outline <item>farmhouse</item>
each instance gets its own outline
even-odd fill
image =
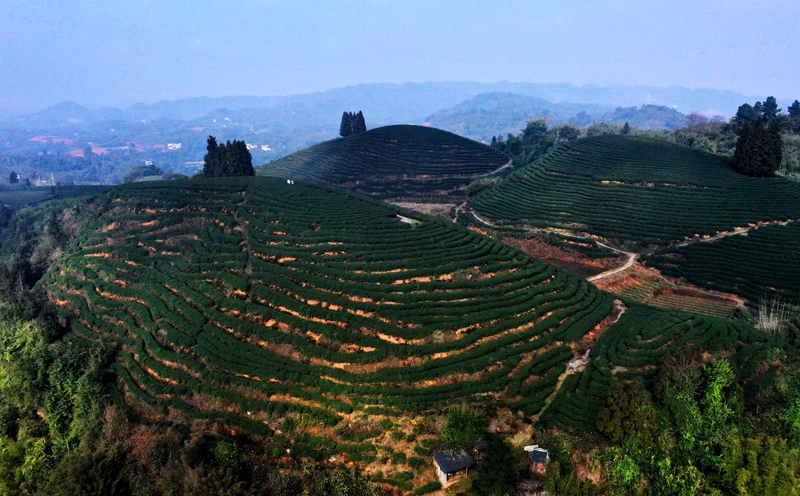
[[[453,481],[468,473],[468,469],[474,466],[476,463],[475,459],[466,450],[461,450],[453,453],[445,452],[437,452],[433,454],[434,462],[439,480],[443,486],[447,486],[448,483]]]
[[[549,462],[549,451],[541,448],[537,445],[524,446],[524,451],[527,452],[529,462],[530,462],[532,470],[538,472],[545,472],[547,463]]]

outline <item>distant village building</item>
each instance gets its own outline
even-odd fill
[[[524,451],[527,452],[529,462],[530,462],[532,471],[543,473],[546,471],[546,466],[549,462],[549,454],[548,450],[541,448],[537,445],[524,446]]]
[[[182,147],[182,143],[167,143],[167,149],[170,150],[177,150],[181,148]]]
[[[443,487],[446,486],[451,482],[460,478],[468,473],[469,468],[473,467],[476,463],[475,458],[464,450],[453,452],[437,452],[433,454],[434,461],[437,471],[437,476]]]
[[[37,187],[56,186],[56,182],[54,176],[55,175],[51,173],[49,179],[38,179],[38,178],[33,180],[33,185]]]
[[[258,145],[245,144],[248,151],[251,150],[258,148]]]
[[[262,145],[261,148],[262,151],[273,151],[273,149],[268,145]]]

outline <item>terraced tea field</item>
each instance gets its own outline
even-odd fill
[[[689,282],[716,290],[735,293],[757,304],[761,298],[772,299],[779,298],[791,303],[800,302],[800,223],[795,222],[784,225],[776,224],[753,229],[743,234],[728,236],[715,241],[694,243],[681,247],[666,249],[646,258],[647,264],[659,269],[666,275],[686,278]]]
[[[72,198],[83,196],[87,196],[100,193],[108,188],[108,186],[56,186],[52,187],[32,187],[27,189],[19,190],[0,191],[0,204],[4,204],[8,206],[13,210],[27,206],[35,205],[50,200]]]
[[[726,319],[731,317],[735,309],[740,305],[740,301],[732,294],[707,292],[686,284],[679,285],[662,276],[660,272],[652,268],[647,268],[637,264],[622,272],[593,282],[598,288],[622,297],[625,301],[642,303],[661,308],[683,310]]]
[[[574,232],[643,245],[667,245],[675,242],[712,236],[763,221],[800,219],[800,185],[782,178],[764,179],[745,177],[729,168],[726,159],[657,140],[631,136],[599,136],[563,144],[540,160],[513,173],[498,185],[471,198],[470,205],[482,216],[507,224],[566,229]]]
[[[741,380],[748,380],[756,374],[756,368],[766,352],[762,335],[748,327],[719,319],[682,312],[669,312],[637,305],[629,308],[622,318],[603,335],[591,351],[588,363],[583,371],[567,376],[554,400],[543,413],[540,420],[544,426],[583,431],[594,431],[598,411],[606,405],[606,397],[613,378],[629,381],[639,377],[643,379],[651,387],[657,374],[657,364],[670,353],[705,349],[712,353],[740,348],[730,359],[738,369]]]
[[[575,276],[445,220],[399,210],[366,197],[325,187],[270,178],[238,178],[130,184],[109,190],[107,211],[83,231],[79,246],[51,270],[39,283],[72,326],[72,342],[109,340],[120,344],[117,390],[139,414],[162,420],[182,415],[221,420],[234,430],[269,436],[289,411],[318,423],[333,426],[353,412],[417,412],[481,395],[492,395],[531,415],[539,412],[573,355],[570,345],[596,329],[612,312],[613,298]],[[734,341],[738,328],[715,322]],[[715,340],[715,333],[703,333],[696,339]],[[699,317],[686,317],[692,322],[705,322]]]
[[[256,168],[257,175],[306,180],[344,186],[381,198],[414,197],[465,197],[464,189],[476,177],[493,172],[509,162],[508,158],[488,146],[442,130],[419,126],[395,125],[373,129],[364,133],[325,142]]]

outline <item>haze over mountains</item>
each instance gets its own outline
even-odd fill
[[[369,129],[392,124],[425,124],[488,143],[493,136],[519,132],[530,119],[547,118],[549,126],[566,123],[582,126],[601,121],[631,124],[642,129],[675,129],[685,124],[685,114],[695,111],[728,117],[744,102],[759,99],[733,92],[679,87],[608,86],[537,83],[432,82],[397,84],[363,84],[314,93],[279,96],[233,96],[216,98],[202,97],[133,105],[128,108],[89,108],[73,102],[64,102],[32,114],[0,118],[0,157],[8,157],[6,169],[21,169],[27,178],[33,169],[39,172],[61,171],[55,179],[64,182],[114,184],[130,166],[152,162],[166,171],[193,175],[205,153],[205,138],[213,134],[219,140],[246,140],[256,164],[263,164],[337,136],[342,111],[363,111]],[[90,177],[70,172],[74,167],[49,162],[85,157],[88,148],[105,163]],[[26,157],[38,157],[47,163],[31,168]]]
[[[301,109],[305,106],[308,112],[304,117],[319,121],[338,122],[342,109],[358,107],[369,117],[372,125],[403,123],[419,123],[428,115],[484,93],[501,92],[537,97],[555,103],[570,103],[595,105],[601,107],[636,106],[647,104],[668,106],[682,113],[698,111],[711,115],[719,114],[730,118],[742,102],[763,99],[728,91],[679,87],[574,85],[570,84],[497,82],[493,83],[466,82],[396,83],[363,84],[333,89],[323,92],[282,96],[234,96],[214,98],[206,97],[191,98],[147,104],[140,103],[123,110],[107,107],[92,109],[70,102],[65,102],[35,113],[0,119],[0,126],[7,128],[47,128],[78,124],[90,124],[104,121],[174,119],[188,121],[197,120],[218,109],[236,110],[243,109]]]

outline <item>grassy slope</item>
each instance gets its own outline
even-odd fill
[[[499,185],[474,197],[469,203],[482,215],[515,223],[525,223],[536,226],[563,227],[608,238],[625,239],[660,244],[722,232],[757,222],[800,218],[800,185],[780,178],[758,179],[745,177],[729,169],[724,159],[664,142],[629,136],[601,136],[565,144],[541,160],[514,173]]]
[[[327,141],[257,168],[257,174],[335,184],[360,183],[356,186],[366,192],[385,196],[402,195],[410,191],[418,193],[427,189],[451,189],[465,186],[475,176],[492,172],[505,164],[509,160],[492,148],[445,131],[426,127],[406,125],[397,125],[378,128],[353,136]],[[412,180],[400,181],[400,188],[387,183],[396,183],[404,176]]]

